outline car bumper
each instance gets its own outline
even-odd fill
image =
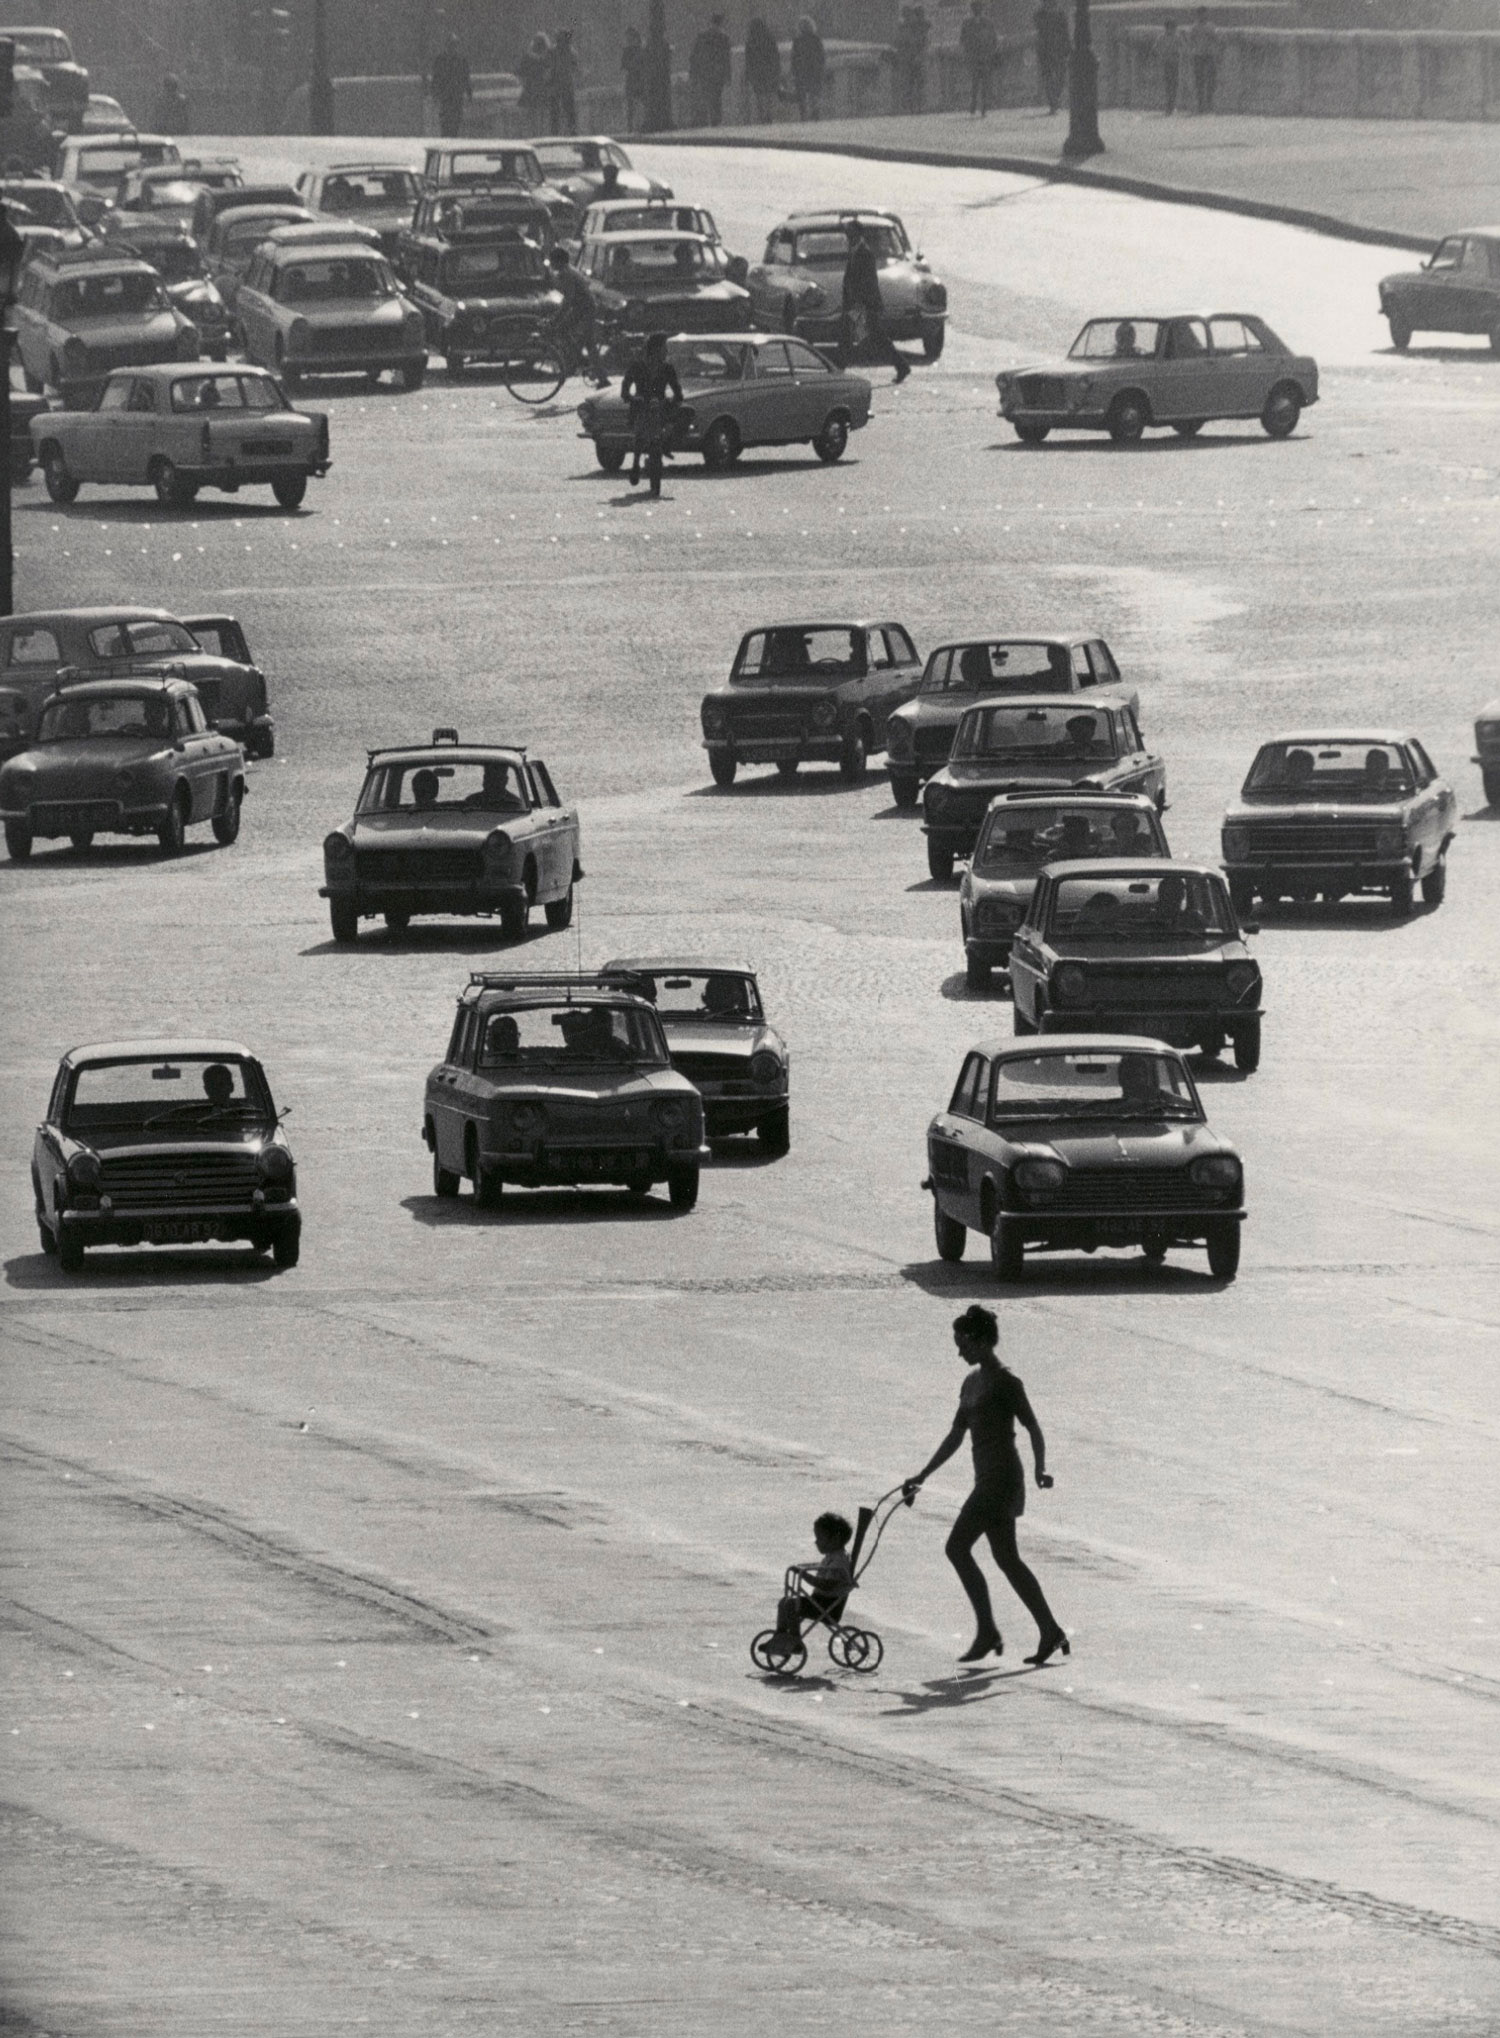
[[[836,732],[805,738],[730,738],[703,742],[702,747],[707,751],[732,754],[738,763],[753,764],[789,761],[838,762],[841,753],[842,736]]]
[[[966,937],[964,944],[966,956],[971,960],[984,966],[999,967],[1008,963],[1014,937],[1013,932],[1002,936]]]
[[[1024,1243],[1046,1250],[1092,1250],[1102,1246],[1187,1245],[1204,1243],[1212,1229],[1227,1223],[1241,1224],[1248,1212],[1242,1207],[1217,1210],[1191,1209],[1142,1212],[1108,1211],[1049,1216],[1044,1210],[1004,1211],[1007,1228],[1015,1227]]]
[[[319,897],[353,902],[358,913],[364,917],[386,913],[480,915],[498,914],[506,905],[524,902],[528,896],[522,883],[480,882],[457,884],[388,883],[378,886],[320,886]]]
[[[1365,860],[1350,862],[1334,858],[1302,857],[1294,861],[1268,858],[1242,860],[1222,865],[1228,878],[1249,883],[1259,892],[1298,885],[1319,889],[1337,884],[1346,890],[1377,889],[1414,876],[1414,857],[1410,853],[1402,857]]]
[[[266,485],[300,474],[319,479],[329,471],[332,461],[318,458],[313,460],[289,459],[248,463],[229,461],[194,466],[180,465],[177,470],[184,480],[199,486],[218,487],[232,492],[242,486]]]
[[[288,356],[280,364],[281,370],[303,379],[391,370],[403,370],[428,363],[425,343],[420,347],[409,347],[400,351],[389,349],[354,349],[336,354],[321,354],[305,358]]]
[[[598,1144],[530,1147],[522,1151],[500,1151],[481,1154],[481,1164],[488,1176],[526,1188],[590,1183],[623,1186],[649,1179],[654,1183],[667,1180],[672,1173],[683,1167],[700,1167],[712,1157],[708,1145],[667,1149],[659,1143],[602,1143]]]
[[[1094,1032],[1121,1033],[1159,1040],[1180,1047],[1192,1047],[1208,1037],[1233,1036],[1236,1028],[1263,1016],[1262,1008],[1205,1006],[1136,1008],[1094,1005],[1086,1007],[1065,1007],[1043,1013],[1040,1023],[1040,1032]]]
[[[753,1096],[712,1096],[699,1087],[703,1100],[706,1131],[709,1137],[753,1130],[764,1120],[788,1109],[789,1099],[787,1090]]]
[[[0,824],[25,827],[37,839],[53,839],[78,833],[109,833],[142,834],[156,831],[166,820],[170,808],[167,798],[153,804],[126,808],[118,801],[49,802],[27,807],[0,810]]]
[[[109,1209],[107,1196],[96,1209],[66,1206],[53,1218],[61,1237],[83,1246],[198,1243],[246,1240],[267,1245],[278,1236],[301,1232],[301,1211],[295,1197],[287,1202],[217,1205],[185,1210],[180,1206],[119,1212]]]

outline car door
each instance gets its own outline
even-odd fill
[[[797,387],[786,343],[777,339],[753,350],[753,371],[746,379],[740,400],[741,436],[743,444],[784,442],[812,435],[797,428]]]
[[[1118,781],[1119,789],[1147,794],[1160,803],[1164,794],[1165,778],[1164,767],[1160,758],[1148,749],[1133,710],[1123,707],[1112,715],[1118,731],[1117,747],[1123,768],[1123,777]]]
[[[1214,407],[1209,416],[1258,416],[1279,372],[1256,331],[1240,318],[1222,317],[1209,320],[1209,333],[1212,350],[1210,365],[1215,380]]]
[[[1041,936],[1051,887],[1044,875],[1038,880],[1026,918],[1013,937],[1009,963],[1009,969],[1017,1031],[1035,1031],[1040,991],[1045,984],[1046,972]]]
[[[473,1044],[479,1030],[478,1009],[470,1004],[459,1008],[444,1061],[429,1079],[427,1105],[433,1126],[437,1163],[455,1175],[463,1172],[466,1128],[473,1106]]]
[[[226,763],[221,753],[222,740],[209,730],[201,705],[195,698],[185,693],[174,695],[171,701],[171,723],[174,745],[179,757],[179,775],[188,785],[191,801],[190,820],[196,822],[210,818],[218,803],[218,781]]]
[[[531,758],[529,765],[534,792],[539,802],[539,811],[547,818],[554,896],[563,897],[573,882],[574,873],[579,861],[580,833],[577,810],[562,803],[544,761]]]
[[[266,363],[275,358],[269,349],[271,310],[265,295],[267,264],[258,258],[250,264],[239,289],[236,310],[245,352],[250,359]]]
[[[934,1192],[945,1212],[974,1229],[980,1228],[980,1194],[984,1171],[983,1122],[988,1103],[990,1066],[987,1057],[973,1049],[966,1057],[947,1110],[937,1115],[929,1130],[928,1153]]]
[[[1456,803],[1453,793],[1440,778],[1430,758],[1421,744],[1414,739],[1405,745],[1413,772],[1412,782],[1416,791],[1412,820],[1413,845],[1420,845],[1422,852],[1421,868],[1425,871],[1439,854],[1452,829]]]
[[[1216,408],[1220,391],[1214,373],[1206,321],[1201,318],[1179,318],[1168,321],[1150,383],[1153,416],[1159,421],[1198,419],[1223,414]]]
[[[149,378],[115,378],[107,385],[99,408],[85,428],[93,439],[85,458],[101,478],[119,482],[144,483],[158,440],[157,388]]]
[[[883,733],[887,717],[914,695],[921,684],[922,664],[911,638],[901,625],[889,623],[881,627],[888,649],[888,660],[878,671],[881,688],[881,709],[877,729]]]
[[[797,436],[811,439],[820,432],[834,404],[835,372],[824,358],[805,342],[789,338],[784,344],[793,379],[793,411]]]

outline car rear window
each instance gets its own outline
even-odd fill
[[[442,271],[444,281],[453,285],[498,278],[513,283],[540,282],[544,279],[544,269],[539,255],[532,247],[512,243],[501,246],[454,249],[445,256]]]
[[[977,693],[1071,691],[1069,658],[1066,647],[1008,641],[970,643],[946,649],[935,656],[924,681],[924,692]]]
[[[346,171],[330,175],[323,186],[320,202],[323,210],[345,215],[374,210],[386,210],[414,205],[417,197],[417,181],[414,173],[400,169],[374,171]]]
[[[12,667],[47,666],[61,663],[59,645],[55,634],[50,628],[23,625],[12,628],[8,645],[7,664]]]
[[[1165,846],[1159,826],[1147,811],[1079,801],[995,809],[983,824],[970,866],[976,875],[993,875],[1017,871],[1033,871],[1052,861],[1115,856],[1153,856],[1162,854]]]
[[[124,273],[101,273],[63,279],[55,288],[52,311],[59,320],[129,316],[164,309],[167,301],[157,275],[133,271]]]

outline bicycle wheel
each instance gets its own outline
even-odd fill
[[[513,398],[529,405],[540,405],[549,401],[558,393],[567,377],[568,369],[560,354],[550,349],[539,349],[531,352],[523,358],[508,362],[504,366],[505,385]]]

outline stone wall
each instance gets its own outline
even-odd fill
[[[1500,119],[1500,33],[1441,31],[1329,31],[1302,29],[1227,29],[1219,32],[1216,112],[1286,115],[1474,121]],[[1149,109],[1162,104],[1160,33],[1156,26],[1110,26],[1100,39],[1102,104]],[[1183,97],[1190,96],[1187,60],[1183,55]]]

